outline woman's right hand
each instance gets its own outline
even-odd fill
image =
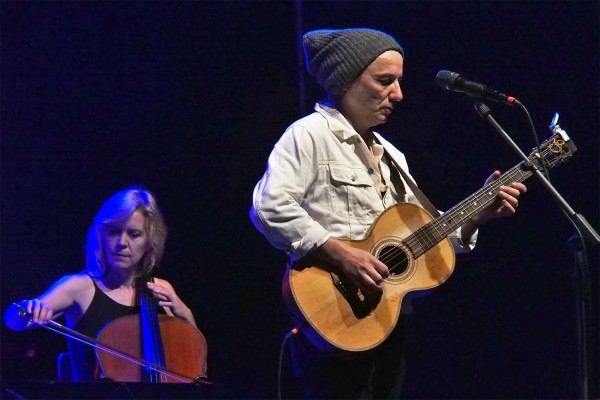
[[[35,324],[41,325],[46,324],[51,320],[54,314],[53,310],[41,300],[36,298],[29,300],[23,300],[17,303],[13,303],[5,313],[5,324],[12,329],[21,330],[28,328]],[[31,322],[27,317],[20,315],[21,307],[31,316]]]
[[[54,314],[53,310],[41,300],[36,298],[31,300],[25,300],[25,305],[21,304],[23,306],[24,306],[28,314],[31,314],[31,321],[35,323],[40,325],[47,324],[49,320],[51,320]]]

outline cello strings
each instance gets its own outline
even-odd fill
[[[145,355],[151,358],[151,361],[164,367],[166,366],[160,333],[160,329],[157,312],[155,299],[153,294],[145,284],[142,290],[142,313],[143,329],[144,333],[143,337],[148,338],[150,343],[144,343],[144,351],[149,353]],[[158,382],[167,379],[162,375],[158,375],[155,373],[149,373],[149,380],[152,382]],[[154,278],[150,276],[143,281],[146,282],[153,282]]]

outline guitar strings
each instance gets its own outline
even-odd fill
[[[458,220],[463,224],[477,212],[490,204],[496,200],[496,196],[490,199],[490,193],[497,193],[499,187],[509,182],[522,181],[531,175],[531,172],[527,171],[523,174],[519,164],[494,181],[448,211],[439,218],[431,221],[417,230],[406,238],[403,242],[413,254],[415,259],[419,257],[442,240],[447,237],[450,232],[448,221],[452,221],[461,214],[465,215]],[[382,251],[380,260],[388,266],[390,274],[409,261],[404,250],[394,246],[393,248]],[[478,206],[470,212],[465,214],[462,210],[467,203]],[[431,239],[431,231],[436,231],[438,236]],[[398,260],[394,260],[399,256],[405,256]],[[515,176],[522,175],[515,180]]]

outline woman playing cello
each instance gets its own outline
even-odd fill
[[[145,276],[159,264],[163,254],[167,233],[163,217],[154,197],[150,192],[137,187],[131,187],[116,193],[102,205],[88,233],[86,248],[86,267],[82,272],[62,277],[41,296],[12,305],[5,313],[5,322],[11,329],[20,330],[43,324],[64,314],[67,327],[93,339],[106,324],[120,317],[140,313],[140,286],[145,285],[158,301],[159,312],[180,318],[195,327],[195,321],[191,311],[178,296],[170,283],[162,279],[155,278],[153,282],[141,283],[140,277]],[[96,379],[96,359],[93,348],[70,338],[69,345],[72,358],[74,381],[92,381]],[[19,315],[20,306],[32,316],[30,321]]]

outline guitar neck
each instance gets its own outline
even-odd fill
[[[531,171],[525,168],[524,164],[522,163],[504,173],[496,180],[476,192],[440,216],[417,230],[405,239],[404,243],[410,248],[415,258],[417,258],[446,238],[453,232],[468,221],[472,217],[496,201],[500,186],[507,185],[513,182],[523,182],[532,175]]]

